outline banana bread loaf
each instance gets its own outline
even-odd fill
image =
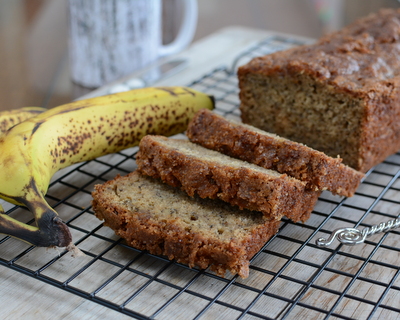
[[[341,30],[323,37],[314,44],[302,46],[256,58],[238,69],[241,106],[240,106],[242,121],[264,130],[307,145],[334,157],[340,156],[344,163],[363,173],[400,149],[400,9],[383,9],[377,13],[362,18]]]
[[[191,141],[202,146],[251,163],[286,174],[306,182],[310,189],[328,190],[335,194],[346,196],[352,196],[359,185],[364,174],[343,164],[341,158],[333,158],[304,145],[258,129],[252,126],[229,120],[211,111],[205,109],[199,111],[192,119],[187,129],[186,134]]]
[[[92,202],[95,215],[133,247],[158,255],[165,255],[169,258],[193,267],[208,268],[223,276],[227,270],[245,279],[249,274],[249,260],[278,230],[280,224],[278,220],[267,221],[260,212],[240,210],[220,200],[202,199],[196,196],[191,198],[183,191],[169,186],[156,179],[144,176],[135,171],[124,177],[120,176],[101,185],[96,184]]]
[[[285,216],[295,221],[304,221],[308,219],[321,191],[307,190],[305,183],[289,176],[229,157],[218,152],[204,148],[187,140],[167,138],[163,136],[157,136],[147,135],[141,140],[136,158],[138,169],[141,173],[156,178],[160,178],[169,185],[180,188],[185,191],[191,196],[197,195],[203,198],[220,199],[233,205],[252,210],[261,211],[267,219],[280,219]]]

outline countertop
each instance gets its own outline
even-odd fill
[[[400,173],[400,155],[393,155],[369,173],[354,197],[346,199],[323,192],[310,219],[304,225],[284,221],[279,232],[253,259],[249,278],[244,280],[230,276],[222,278],[207,271],[191,270],[184,266],[128,248],[90,212],[90,193],[94,184],[134,167],[131,150],[122,153],[103,157],[97,161],[78,165],[63,170],[57,174],[48,194],[63,220],[68,220],[79,248],[86,252],[86,257],[73,257],[61,249],[34,248],[17,240],[0,236],[0,285],[1,305],[0,314],[3,319],[127,319],[134,314],[140,319],[154,318],[160,319],[326,319],[331,317],[338,319],[397,319],[399,315],[398,303],[400,296],[400,235],[398,231],[374,236],[362,244],[350,247],[334,242],[330,248],[318,248],[314,241],[321,236],[327,236],[336,228],[369,226],[397,216],[399,209],[400,190],[398,180]],[[177,74],[156,82],[151,85],[188,85],[210,73],[208,77],[192,86],[220,95],[216,106],[233,117],[237,117],[237,89],[233,64],[237,57],[266,39],[273,37],[286,39],[288,35],[234,26],[219,31],[194,43],[183,52],[167,59],[187,58],[186,68]],[[35,104],[35,98],[50,107],[79,98],[91,91],[74,88],[68,77],[68,65],[63,49],[60,53],[56,70],[48,86],[41,91],[41,98],[31,91],[17,105],[27,105],[30,97]],[[313,40],[290,36],[299,44]],[[18,208],[17,214],[25,217],[26,211]],[[12,209],[11,205],[1,201],[6,210]]]

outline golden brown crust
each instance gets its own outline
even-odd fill
[[[279,220],[285,215],[294,221],[304,221],[308,219],[321,191],[307,190],[305,183],[284,174],[279,174],[257,166],[235,159],[184,140],[172,139],[160,136],[152,136],[148,135],[141,140],[136,160],[139,172],[153,177],[158,178],[172,186],[180,188],[192,196],[197,195],[203,198],[220,199],[234,205],[251,210],[261,211],[268,219],[273,218]]]
[[[344,163],[363,173],[400,149],[400,48],[399,44],[400,24],[400,9],[385,9],[361,19],[337,32],[324,37],[314,44],[302,46],[256,58],[238,70],[242,118],[243,122],[248,123],[296,141],[304,143],[333,157],[339,155],[344,159]],[[265,96],[259,97],[263,87]],[[273,114],[270,118],[265,114]]]
[[[387,82],[397,77],[400,71],[400,62],[397,58],[400,53],[400,49],[398,45],[400,30],[399,24],[400,16],[400,9],[382,9],[378,13],[369,15],[336,32],[327,35],[319,39],[315,44],[299,46],[283,51],[277,52],[261,57],[256,57],[249,63],[238,70],[238,74],[253,73],[266,75],[278,73],[282,76],[289,73],[305,73],[322,82],[333,85],[343,92],[349,92],[355,96],[362,97],[366,96],[370,90],[376,90],[390,92],[391,88],[386,86]]]
[[[329,157],[323,153],[303,145],[256,129],[239,123],[230,121],[209,110],[201,110],[194,116],[189,124],[186,134],[191,141],[205,147],[248,162],[289,175],[300,180],[307,182],[309,189],[328,190],[335,194],[351,197],[359,185],[364,174],[342,164],[342,159]]]
[[[269,221],[257,218],[257,214],[232,208],[218,200],[205,200],[197,197],[191,198],[181,191],[170,187],[157,180],[140,175],[137,171],[123,177],[119,176],[101,185],[96,185],[93,194],[93,208],[95,215],[120,236],[126,240],[129,245],[142,250],[147,250],[152,254],[165,255],[169,258],[193,267],[195,266],[203,269],[208,267],[220,275],[224,275],[227,270],[244,278],[249,275],[249,260],[278,230],[280,222],[275,220]],[[210,218],[210,215],[223,214],[230,218],[220,218],[218,228],[238,228],[245,216],[250,221],[243,231],[233,238],[229,236],[225,238],[216,236],[206,228],[195,228],[195,224],[200,221],[193,221],[191,231],[189,226],[181,221],[187,219],[187,211],[194,207],[199,207],[198,220]],[[167,210],[171,202],[170,197],[174,198],[182,206],[182,210],[173,210],[169,216],[161,215],[161,210]],[[154,193],[158,196],[159,210],[149,210],[145,203],[153,200]],[[230,225],[224,225],[227,220]],[[254,216],[254,220],[248,217]],[[143,191],[142,195],[137,194]]]

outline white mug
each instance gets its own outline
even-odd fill
[[[69,0],[69,31],[70,35],[69,42],[70,64],[72,81],[85,87],[96,88],[142,68],[161,57],[176,53],[184,49],[192,40],[196,29],[198,12],[197,0],[182,0],[178,1],[183,7],[183,16],[181,26],[176,38],[170,43],[166,45],[162,45],[162,0]]]

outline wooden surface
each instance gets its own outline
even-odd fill
[[[64,284],[118,304],[126,303],[127,308],[145,315],[157,314],[157,319],[190,319],[203,311],[202,319],[236,319],[246,308],[251,312],[242,319],[258,319],[250,314],[279,318],[289,312],[287,319],[324,319],[324,314],[317,310],[333,310],[333,318],[366,319],[377,305],[377,309],[372,319],[398,319],[398,302],[400,298],[399,256],[400,236],[399,232],[373,236],[367,243],[353,247],[340,247],[336,241],[329,249],[315,248],[315,240],[336,228],[356,225],[365,213],[369,212],[363,223],[375,224],[385,220],[383,214],[394,216],[399,212],[400,184],[397,180],[400,167],[400,156],[394,155],[376,168],[367,178],[353,198],[341,199],[324,192],[317,204],[313,215],[304,225],[287,223],[283,225],[279,234],[253,261],[249,279],[234,279],[229,275],[224,279],[194,270],[117,245],[105,239],[116,240],[115,234],[90,214],[84,214],[71,223],[73,236],[80,248],[93,255],[76,258],[55,249],[35,248],[28,252],[30,246],[18,240],[11,239],[1,242],[4,237],[0,234],[0,258],[8,260],[16,259],[17,265],[34,271],[58,257],[56,262],[37,273],[63,282],[84,267],[86,271]],[[41,4],[41,0],[26,0],[31,8],[24,13],[15,8],[20,1],[8,1],[8,14],[2,19],[19,19],[20,27],[7,34],[4,27],[7,23],[0,24],[0,59],[4,72],[0,73],[0,110],[29,105],[52,107],[75,99],[89,91],[72,84],[69,78],[65,29],[60,27],[48,32],[48,27],[35,20],[35,5]],[[4,266],[0,266],[0,319],[128,319],[129,317],[91,301]],[[270,32],[237,27],[232,27],[220,31],[195,43],[176,57],[189,59],[186,69],[173,77],[159,81],[154,85],[185,85],[220,66],[229,66],[239,53],[269,36]],[[101,173],[103,179],[112,179],[119,170],[107,170],[104,164],[98,163],[66,176],[62,183],[49,188],[49,196],[55,199],[67,196],[68,205],[57,206],[57,211],[64,220],[72,219],[79,211],[90,206],[90,191],[99,180],[91,180]],[[111,155],[100,159],[106,164],[119,163],[120,155]],[[23,209],[17,209],[12,215],[25,220],[30,218]],[[131,158],[121,165],[125,171],[133,170],[135,166]],[[58,0],[48,7],[48,18],[57,10]],[[238,97],[234,92],[225,99],[238,104]],[[109,277],[115,277],[111,284],[101,287]],[[13,206],[0,200],[6,211]],[[86,190],[77,192],[70,186],[79,186]],[[313,233],[322,223],[324,232]],[[67,168],[56,176],[70,173]],[[93,256],[102,258],[92,264]],[[221,104],[220,108],[229,108],[230,104]],[[334,210],[332,218],[325,218]],[[135,299],[128,300],[135,293]]]

